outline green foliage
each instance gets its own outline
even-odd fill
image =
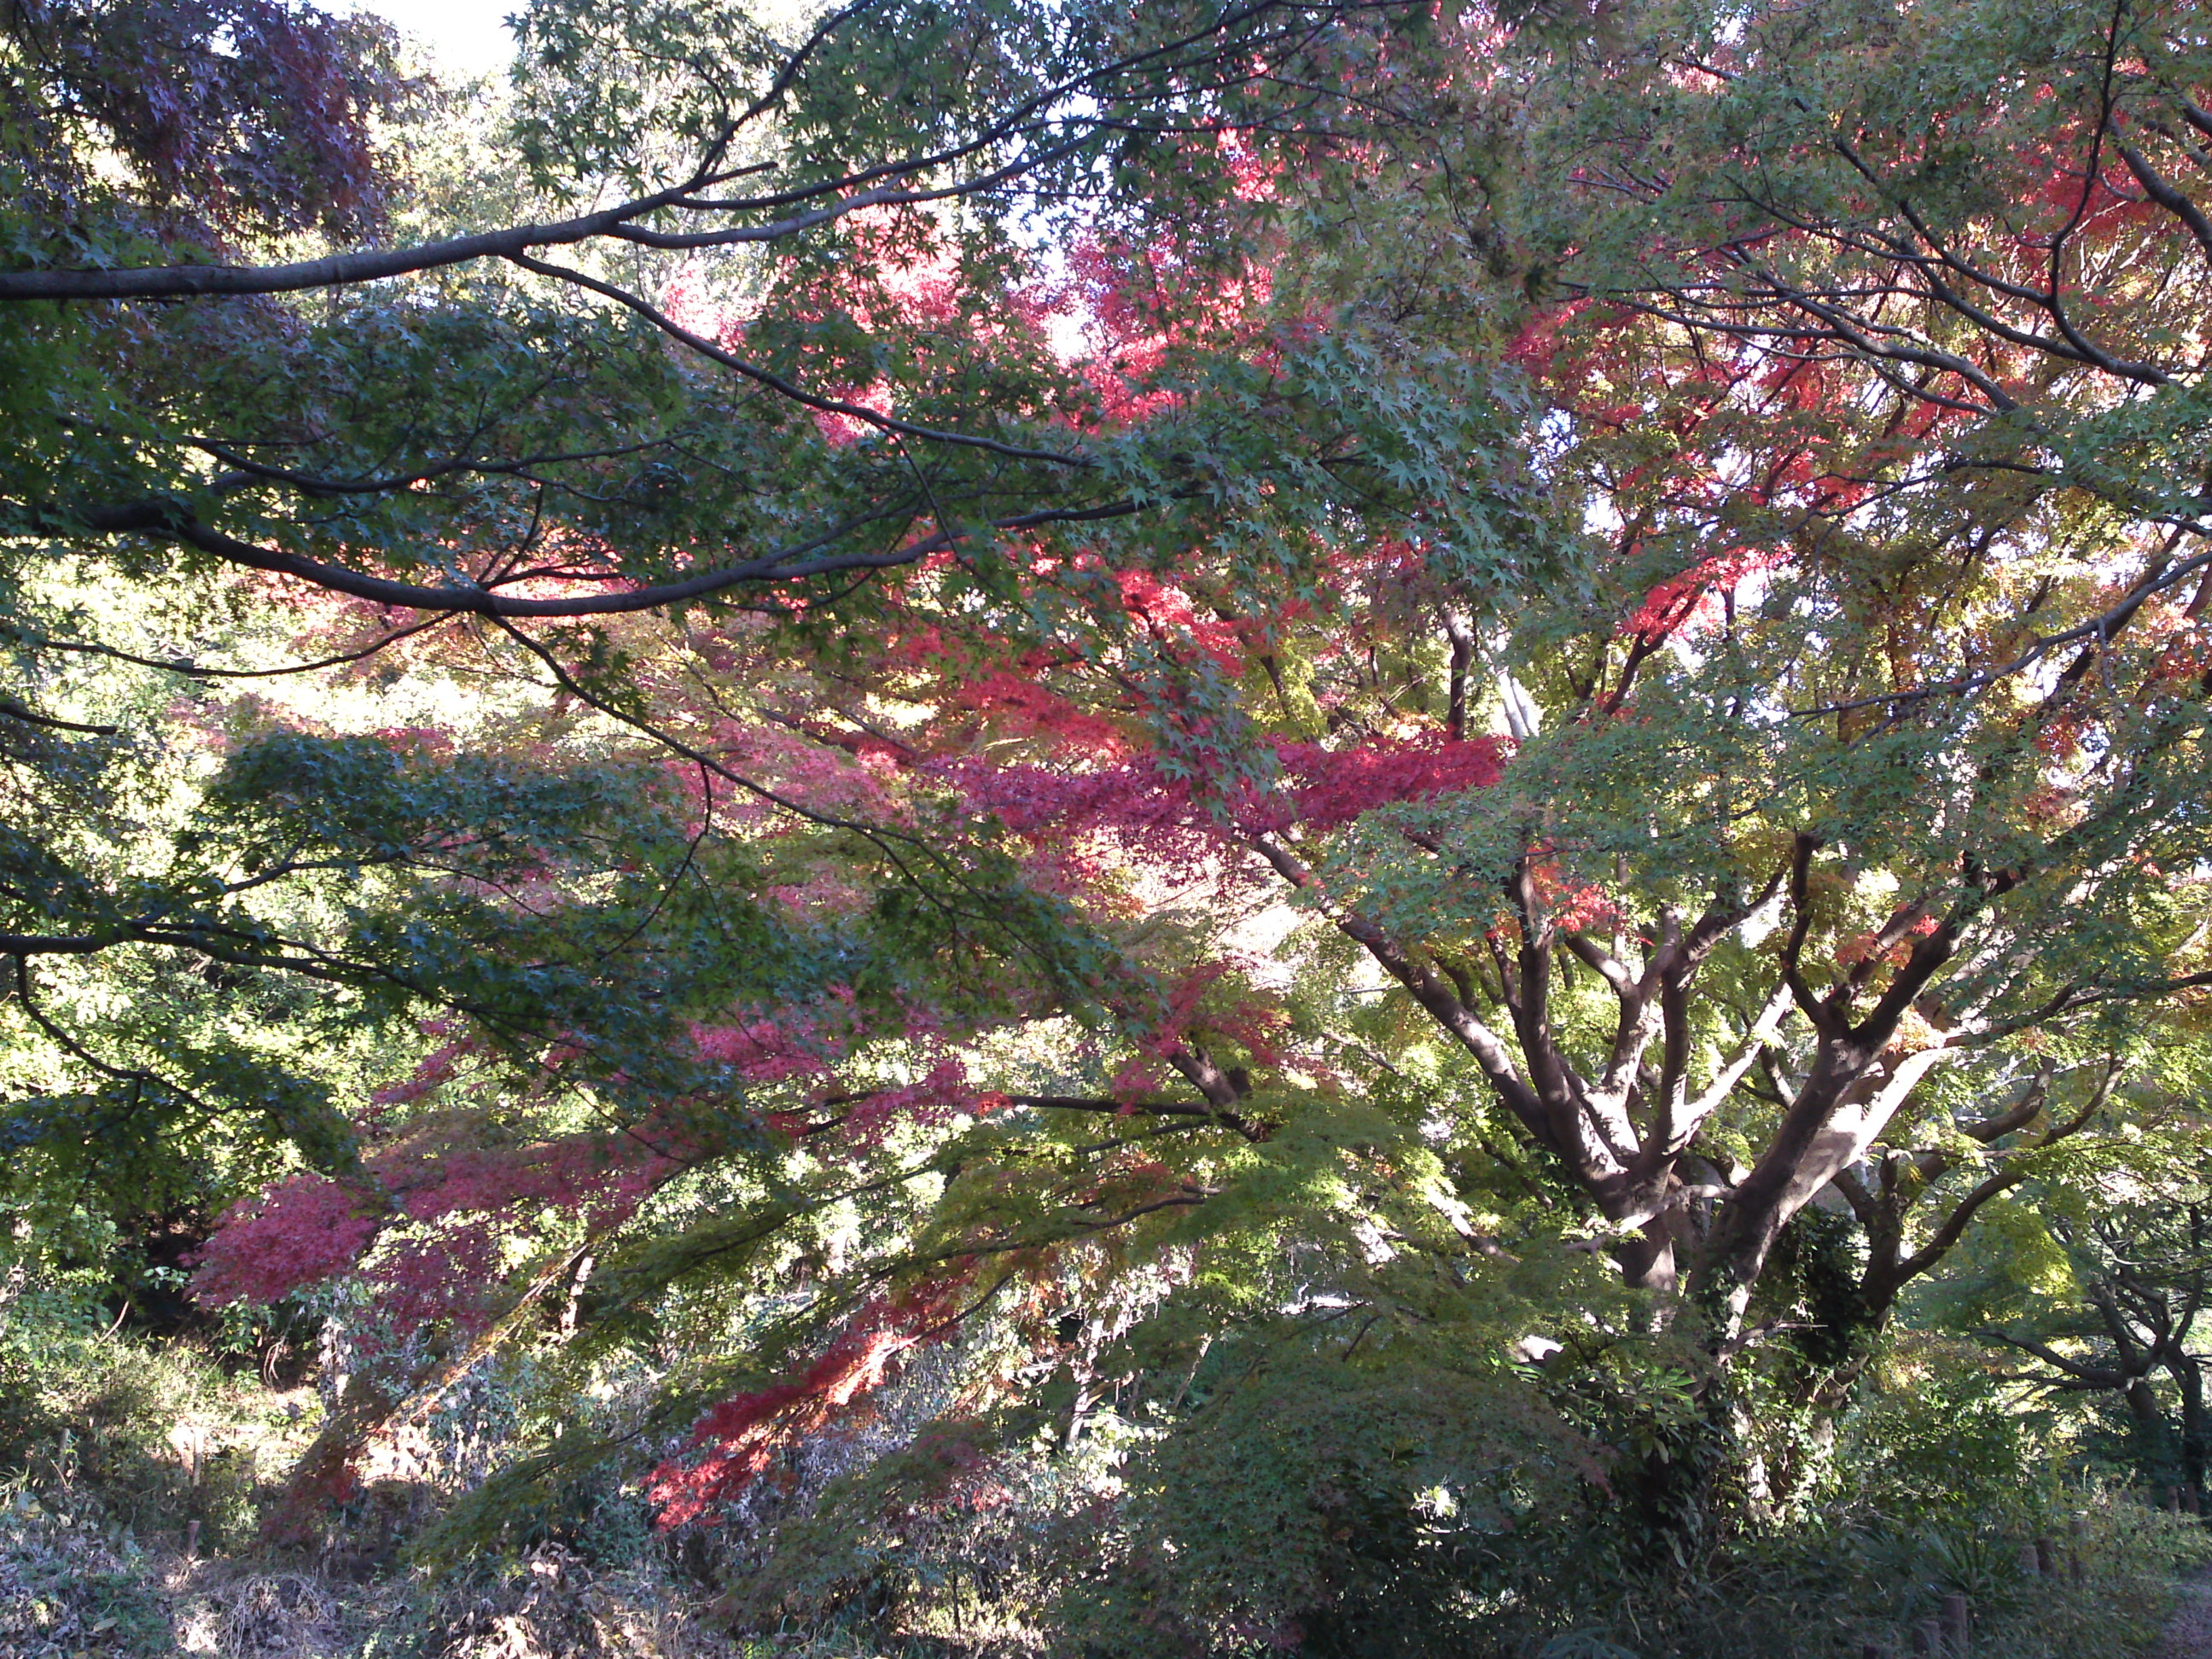
[[[1926,1523],[1954,1528],[2025,1523],[2024,1515],[2056,1501],[2049,1443],[2035,1434],[2010,1391],[1990,1371],[1933,1347],[1916,1358],[1909,1345],[1903,1354],[1883,1363],[1874,1383],[1843,1426],[1835,1489],[1906,1526]]]
[[[2110,1507],[2077,1497],[2072,1504],[2032,1511],[2002,1528],[1972,1518],[1923,1528],[1867,1520],[1818,1524],[1713,1561],[1705,1574],[1632,1601],[1631,1615],[1612,1627],[1642,1659],[1681,1659],[1716,1652],[1848,1656],[1871,1642],[1906,1650],[1916,1625],[1937,1614],[1944,1594],[1961,1590],[1972,1598],[1978,1646],[2049,1659],[2117,1659],[2154,1638],[2172,1596],[2172,1575],[2194,1568],[2206,1554],[2202,1529],[2128,1506]],[[2057,1582],[2021,1575],[2021,1548],[2037,1526],[2046,1529],[2081,1567],[2081,1576]]]
[[[177,1652],[168,1610],[151,1582],[144,1555],[127,1542],[118,1548],[102,1541],[98,1533],[40,1509],[19,1493],[8,1510],[0,1512],[0,1636],[14,1650],[40,1659],[48,1655],[82,1652],[126,1659],[154,1659]]]
[[[1307,1643],[1316,1652],[1421,1652],[1467,1635],[1476,1598],[1494,1578],[1514,1528],[1571,1495],[1601,1464],[1500,1365],[1488,1376],[1409,1340],[1384,1340],[1363,1363],[1346,1358],[1335,1338],[1271,1342],[1260,1333],[1215,1345],[1194,1381],[1191,1413],[1152,1446],[1133,1448],[1123,1475],[1127,1492],[1107,1547],[1066,1595],[1066,1627],[1111,1652],[1223,1649],[1258,1638]]]
[[[683,1565],[750,1631],[787,1620],[838,1645],[1032,1639],[1095,1654],[1842,1651],[1893,1642],[1950,1589],[2055,1655],[2107,1651],[2094,1622],[2185,1553],[2177,1534],[2045,1472],[2095,1450],[2061,1393],[2108,1369],[2100,1343],[2169,1377],[2206,1454],[2187,1334],[2136,1342],[2105,1302],[2142,1289],[2153,1319],[2196,1297],[2212,752],[2207,749],[2201,221],[2161,194],[2205,164],[2193,18],[2162,7],[1670,1],[1584,15],[1407,4],[878,0],[795,21],[720,0],[535,0],[507,103],[392,82],[388,41],[304,7],[0,6],[0,1466],[143,1535],[406,1542],[422,1584],[408,1626],[425,1651],[526,1627],[547,1644],[602,1638],[585,1581]],[[326,1410],[280,1494],[270,1470],[163,1452],[226,1387],[172,1343],[101,1334],[119,1285],[125,1324],[234,1346],[256,1322],[319,1341]],[[2087,1587],[2043,1609],[2018,1576],[2020,1544],[2089,1510]],[[185,131],[104,64],[199,65]],[[235,1300],[228,1338],[158,1312],[186,1276]],[[2049,1368],[2014,1374],[1927,1334],[1971,1331]]]
[[[0,1383],[0,1471],[32,1510],[41,1505],[98,1533],[128,1536],[143,1544],[179,1547],[191,1528],[212,1552],[249,1550],[258,1538],[260,1506],[270,1480],[281,1472],[293,1437],[283,1406],[224,1378],[214,1366],[187,1352],[47,1328],[37,1352],[10,1364]]]

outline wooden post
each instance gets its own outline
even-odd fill
[[[1915,1628],[1914,1655],[1925,1656],[1927,1659],[1940,1659],[1942,1648],[1942,1633],[1940,1620],[1934,1619],[1920,1620]]]
[[[2028,1542],[2021,1545],[2016,1553],[2017,1570],[2021,1577],[2027,1579],[2034,1579],[2040,1577],[2042,1571],[2040,1553],[2035,1543]]]
[[[1963,1594],[1953,1592],[1942,1597],[1941,1617],[1942,1632],[1945,1641],[1944,1651],[1953,1659],[1969,1659],[1970,1618],[1968,1600]]]
[[[2037,1558],[2039,1576],[2049,1577],[2057,1572],[2057,1554],[2053,1540],[2047,1537],[2039,1536],[2033,1540],[2033,1546]]]

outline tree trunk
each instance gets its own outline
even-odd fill
[[[2176,1352],[2167,1364],[2179,1387],[2182,1406],[2180,1460],[2182,1481],[2193,1510],[2203,1510],[2209,1456],[2212,1456],[2212,1420],[2208,1422],[2201,1358]]]
[[[2139,1376],[2130,1382],[2123,1395],[2128,1407],[2144,1467],[2158,1473],[2153,1477],[2163,1485],[2173,1481],[2176,1462],[2171,1427],[2147,1378]]]

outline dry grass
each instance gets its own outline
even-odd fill
[[[219,1656],[219,1659],[318,1659],[345,1653],[342,1602],[331,1586],[313,1575],[300,1572],[248,1572],[210,1577],[179,1598],[176,1618],[177,1644],[188,1653]]]
[[[568,1553],[547,1547],[511,1569],[437,1587],[404,1571],[364,1580],[301,1564],[192,1559],[110,1543],[98,1529],[21,1504],[0,1514],[0,1655],[8,1659],[154,1659],[173,1653],[219,1659],[767,1659],[768,1644],[743,1643],[727,1635],[701,1593],[653,1570],[592,1571]]]

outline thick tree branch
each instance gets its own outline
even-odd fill
[[[884,514],[844,524],[762,557],[676,580],[611,592],[550,598],[526,598],[475,584],[429,586],[380,577],[241,540],[210,528],[177,503],[160,502],[76,513],[75,523],[99,533],[147,535],[191,547],[228,563],[290,576],[322,588],[396,608],[515,619],[592,617],[635,613],[712,599],[733,588],[780,585],[828,574],[905,568],[983,532],[1039,527],[1049,524],[1102,521],[1144,513],[1150,503],[1124,500],[1087,507],[1047,508],[994,519],[970,528],[938,531],[887,551],[832,553],[825,550]],[[56,517],[52,528],[65,531],[70,520]]]
[[[1498,1098],[1540,1144],[1563,1155],[1573,1142],[1561,1143],[1543,1103],[1522,1076],[1505,1042],[1458,995],[1455,988],[1430,963],[1411,954],[1370,920],[1329,903],[1313,872],[1275,835],[1263,832],[1250,838],[1251,846],[1291,887],[1315,896],[1340,931],[1359,945],[1412,994],[1417,1003],[1474,1058]]]

